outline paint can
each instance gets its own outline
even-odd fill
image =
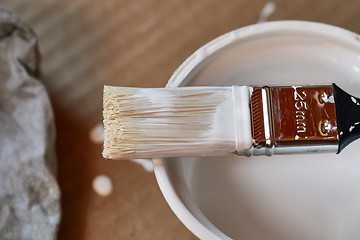
[[[358,224],[360,220],[360,160],[356,151],[360,146],[360,142],[355,142],[339,155],[331,154],[318,154],[264,157],[221,157],[154,159],[154,169],[159,186],[170,207],[185,226],[201,239],[211,240],[228,239],[286,240],[321,239],[357,239],[360,234]],[[166,87],[217,85],[285,85],[329,84],[334,82],[353,95],[360,95],[360,39],[358,35],[340,28],[323,24],[299,21],[279,21],[262,23],[242,28],[223,35],[202,47],[187,59],[175,72]]]

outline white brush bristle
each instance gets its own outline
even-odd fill
[[[234,105],[232,87],[194,87],[178,88],[150,89],[115,87],[105,86],[104,91],[104,146],[103,157],[111,159],[124,159],[143,158],[212,155],[230,154],[236,150]]]

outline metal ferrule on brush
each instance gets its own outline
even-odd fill
[[[333,88],[331,85],[319,86],[287,86],[265,87],[253,87],[250,102],[251,107],[252,123],[253,145],[248,151],[248,155],[265,155],[297,153],[330,152],[337,152],[339,139],[336,118],[336,112],[333,94]]]

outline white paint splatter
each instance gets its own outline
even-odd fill
[[[298,140],[300,137],[297,135],[295,135],[295,140]]]
[[[266,22],[271,15],[275,12],[276,8],[276,4],[272,1],[268,1],[263,7],[260,12],[258,20],[258,23]]]
[[[343,135],[343,131],[339,131],[341,132],[338,134]]]
[[[334,97],[332,94],[330,97],[329,95],[328,102],[332,103],[335,103]]]
[[[152,160],[146,159],[135,159],[131,160],[131,161],[143,167],[144,170],[148,172],[153,172],[153,165]]]
[[[104,124],[100,123],[98,124],[90,130],[89,137],[91,141],[95,144],[102,144],[104,140],[104,130],[103,125]]]
[[[327,102],[332,103],[333,103],[335,102],[334,97],[335,96],[331,95],[330,96],[325,93],[323,93],[322,96],[322,98],[321,98],[324,103],[329,103]]]
[[[356,127],[354,126],[350,126],[349,131],[350,132]]]
[[[104,175],[98,175],[98,176],[94,178],[92,185],[94,190],[98,195],[103,196],[107,196],[111,193],[113,189],[113,185],[111,180],[108,176]]]
[[[356,99],[352,96],[351,95],[351,99],[354,103],[358,104],[357,103]]]
[[[359,126],[360,122],[355,122],[354,125],[350,126],[349,131],[350,133],[358,124]]]

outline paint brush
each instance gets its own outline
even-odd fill
[[[263,86],[195,87],[163,88],[133,88],[104,86],[103,110],[104,124],[104,144],[103,157],[110,159],[124,159],[193,156],[211,156],[231,154],[240,156],[307,153],[322,152],[335,152],[339,153],[350,143],[360,137],[360,99],[348,94],[336,85],[326,85],[294,86]]]

